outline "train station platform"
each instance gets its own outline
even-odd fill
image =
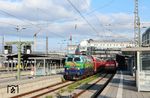
[[[108,85],[106,87],[99,96],[98,98],[150,98],[150,92],[139,92],[137,91],[135,77],[132,76],[128,73],[130,72],[124,71],[117,71],[115,75]]]

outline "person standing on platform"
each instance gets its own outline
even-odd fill
[[[33,65],[31,65],[31,73],[30,73],[32,78],[35,78],[35,76],[34,76],[35,74],[35,70]]]

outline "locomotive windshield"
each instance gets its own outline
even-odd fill
[[[80,58],[79,57],[75,57],[74,60],[76,62],[80,62]]]
[[[73,62],[73,58],[69,57],[68,56],[67,61],[71,62],[72,60]]]

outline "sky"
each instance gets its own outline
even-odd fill
[[[23,41],[34,41],[33,35],[37,33],[37,51],[45,51],[45,47],[46,35],[49,39],[49,51],[61,51],[65,49],[66,45],[71,43],[74,44],[78,44],[80,41],[88,39],[103,40],[122,40],[129,41],[133,40],[134,34],[133,24],[134,22],[134,0],[0,0],[0,41],[4,35],[5,41],[17,41],[20,39]],[[139,14],[141,23],[141,27],[150,27],[150,17],[150,0],[139,0]],[[145,28],[141,28],[141,32],[144,32]],[[72,36],[72,42],[69,41],[70,36]],[[18,32],[16,29],[17,25],[19,28]]]

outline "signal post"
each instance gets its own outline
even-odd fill
[[[20,75],[21,61],[21,50],[22,46],[26,45],[30,45],[34,43],[31,41],[15,41],[13,42],[6,42],[6,45],[17,45],[18,51],[18,59],[17,72],[17,80],[20,80]]]

